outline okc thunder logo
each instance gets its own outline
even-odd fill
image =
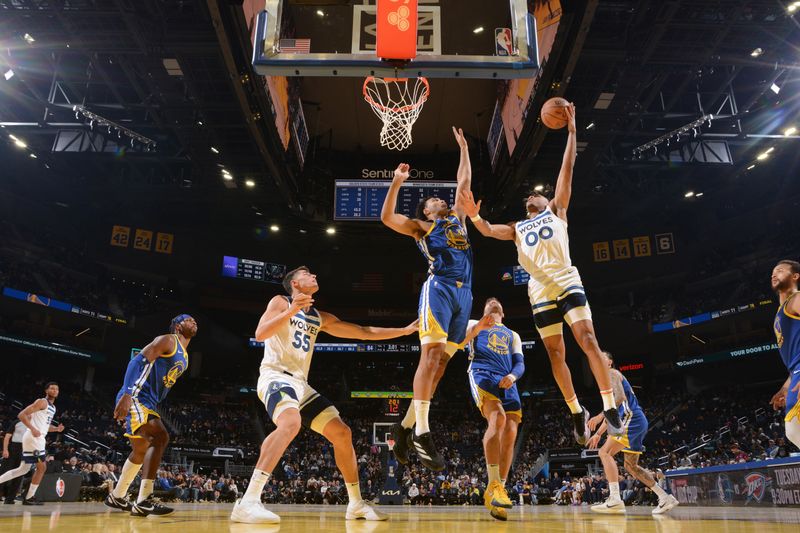
[[[445,225],[444,230],[448,247],[454,248],[460,250],[465,250],[469,248],[469,243],[466,234],[462,225],[457,223],[453,223],[448,220]]]
[[[184,363],[182,361],[178,361],[167,373],[163,379],[163,383],[166,388],[171,388],[182,374],[185,369]]]
[[[64,496],[65,490],[65,483],[63,479],[59,477],[56,482],[55,489],[55,491],[58,497],[61,498]]]
[[[766,492],[766,488],[771,484],[771,479],[759,473],[751,473],[744,477],[747,485],[747,501],[761,502]]]

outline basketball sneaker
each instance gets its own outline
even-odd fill
[[[501,508],[512,508],[513,504],[508,496],[504,486],[499,481],[491,482],[484,493],[484,502],[486,506],[491,509],[496,507]]]
[[[591,436],[591,433],[588,426],[589,414],[585,407],[581,406],[582,410],[580,413],[571,414],[574,426],[573,433],[577,443],[581,446],[584,446]]]
[[[490,515],[497,520],[504,521],[508,521],[508,514],[506,509],[499,507],[492,507],[490,510]]]
[[[369,521],[383,521],[389,519],[388,515],[377,510],[368,505],[363,499],[359,501],[354,501],[349,503],[347,507],[345,518],[349,520],[363,519]]]
[[[416,433],[412,431],[412,442],[415,450],[422,464],[429,469],[435,471],[440,471],[444,469],[445,465],[443,457],[437,451],[430,431],[417,436]]]
[[[144,500],[145,501],[132,503],[130,512],[131,516],[135,516],[144,517],[152,515],[153,516],[166,516],[173,513],[174,509],[160,504],[151,495]]]
[[[232,522],[249,523],[253,524],[258,523],[267,523],[278,524],[281,520],[279,516],[265,508],[260,501],[251,501],[237,500],[232,511],[230,518]]]
[[[618,410],[615,408],[604,410],[604,414],[607,426],[607,433],[612,436],[622,436],[624,433],[624,428],[619,416]]]
[[[404,428],[401,424],[397,423],[392,426],[391,430],[392,438],[395,443],[393,449],[394,454],[398,462],[404,465],[408,463],[409,457],[408,458],[409,445],[412,429],[410,428]]]
[[[659,515],[667,512],[675,507],[679,506],[679,502],[673,495],[669,494],[663,500],[659,500],[658,505],[653,509],[652,514],[655,515]]]
[[[44,504],[40,501],[36,500],[34,496],[31,498],[23,499],[22,504],[23,505],[40,506]]]
[[[128,499],[124,498],[117,498],[111,493],[109,493],[104,501],[104,505],[110,508],[128,512],[131,510],[132,504]]]
[[[600,504],[594,505],[590,507],[593,512],[608,514],[624,514],[626,511],[624,502],[620,499],[615,498],[613,499],[609,497],[606,501]]]

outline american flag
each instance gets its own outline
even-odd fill
[[[286,53],[302,53],[306,54],[310,53],[311,41],[310,39],[280,39],[279,43],[280,51]]]

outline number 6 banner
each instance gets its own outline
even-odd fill
[[[415,59],[417,52],[418,0],[377,0],[377,56],[386,59]]]

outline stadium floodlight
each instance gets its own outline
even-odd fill
[[[4,76],[6,81],[10,80],[14,75],[14,73],[12,69],[8,69],[5,73]]]

